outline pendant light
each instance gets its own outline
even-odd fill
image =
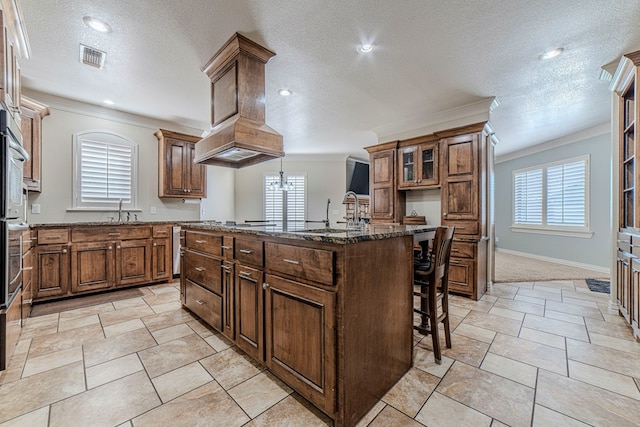
[[[285,180],[282,164],[282,158],[280,158],[281,167],[279,173],[279,181],[274,181],[270,183],[268,188],[273,191],[277,190],[278,191],[282,191],[286,192],[293,189],[294,185]]]

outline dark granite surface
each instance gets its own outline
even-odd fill
[[[196,230],[229,232],[242,234],[279,237],[294,239],[342,244],[356,243],[361,241],[378,240],[432,231],[437,227],[428,225],[395,225],[369,224],[365,226],[363,230],[348,230],[344,227],[338,228],[309,227],[308,229],[292,231],[286,231],[276,226],[249,226],[245,225],[233,226],[228,226],[213,222],[193,222],[189,223],[179,223],[183,228]]]
[[[33,228],[52,228],[69,227],[92,226],[124,226],[131,225],[129,226],[142,225],[140,226],[146,225],[151,226],[153,225],[178,224],[174,221],[140,221],[118,222],[111,221],[81,222],[53,223],[45,223],[41,224],[35,223],[28,224]]]

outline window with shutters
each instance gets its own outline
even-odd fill
[[[264,174],[264,219],[288,230],[301,229],[305,228],[306,184],[306,178],[304,174],[293,174],[287,175],[286,180],[291,186],[290,190],[284,191],[278,188],[272,188],[274,183],[278,183],[281,177],[277,174]]]
[[[513,210],[513,227],[518,231],[529,229],[589,232],[589,200],[588,196],[589,182],[589,155],[579,157],[518,170],[513,172],[514,203]]]
[[[74,162],[73,208],[78,209],[107,210],[118,209],[121,199],[123,209],[128,210],[137,209],[137,145],[128,139],[113,133],[102,131],[80,132],[74,136],[73,156]]]

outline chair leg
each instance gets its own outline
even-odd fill
[[[437,309],[435,309],[430,311],[430,320],[431,328],[432,342],[434,357],[436,364],[442,364],[441,355],[441,350],[439,338],[439,330],[437,317]]]
[[[443,324],[444,324],[445,339],[447,348],[452,348],[451,338],[450,327],[448,312],[448,296],[449,295],[445,294],[442,299],[442,310],[444,314]]]

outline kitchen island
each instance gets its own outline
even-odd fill
[[[412,365],[412,250],[414,241],[432,237],[436,227],[424,226],[369,225],[361,231],[326,229],[289,232],[268,227],[230,227],[209,223],[184,223],[182,227],[181,298],[183,305],[235,343],[240,348],[334,420],[336,426],[354,426]]]

